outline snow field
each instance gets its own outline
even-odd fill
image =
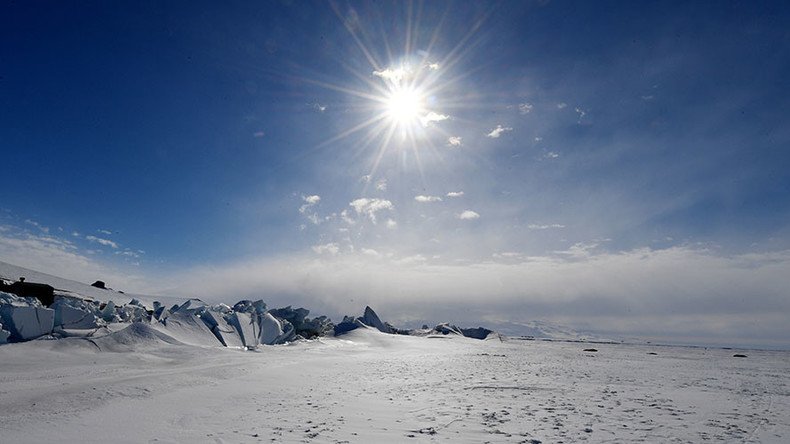
[[[534,341],[482,341],[460,337],[415,337],[386,335],[370,329],[359,329],[339,337],[262,347],[256,352],[182,344],[164,332],[143,324],[136,324],[92,342],[82,339],[43,340],[0,346],[0,428],[4,442],[269,442],[581,442],[787,442],[790,432],[790,356],[787,352],[745,351],[749,358],[734,358],[732,350],[674,347],[595,344],[596,352],[583,352],[590,344]]]

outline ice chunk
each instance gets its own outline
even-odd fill
[[[188,312],[193,313],[197,313],[202,311],[209,307],[207,304],[201,300],[196,298],[191,298],[179,306],[174,306],[170,311],[173,313],[179,312],[183,313]]]
[[[222,312],[212,309],[201,312],[200,317],[220,342],[227,347],[243,347],[244,345],[237,331],[231,326],[228,323],[224,317]]]
[[[0,324],[0,344],[3,344],[7,343],[10,336],[10,332],[9,332],[4,329],[3,328],[2,324]]]
[[[120,317],[116,311],[116,306],[113,301],[109,301],[101,311],[100,315],[103,320],[109,323],[116,322],[120,322]]]
[[[255,311],[255,308],[252,301],[248,300],[243,300],[236,303],[233,307],[233,311],[241,313],[251,313]]]
[[[367,325],[375,328],[382,332],[387,333],[391,333],[393,332],[391,328],[383,323],[375,312],[370,306],[366,306],[363,317],[361,319],[362,322]]]
[[[262,300],[258,300],[253,302],[253,308],[254,306],[256,312],[261,315],[267,311],[267,304]]]
[[[362,322],[360,318],[345,316],[342,322],[334,326],[334,334],[337,336],[348,332],[361,327],[365,328],[369,327],[364,323]]]
[[[259,327],[257,323],[257,316],[253,316],[249,313],[239,312],[234,312],[228,316],[227,320],[237,331],[244,346],[248,348],[253,348],[260,344],[258,341],[260,336],[259,331]]]
[[[261,330],[260,341],[261,344],[272,345],[278,343],[277,340],[284,334],[281,322],[269,313],[265,313],[260,318],[260,332]]]
[[[187,311],[170,314],[163,322],[156,323],[152,323],[151,326],[163,332],[181,342],[186,344],[202,346],[213,346],[222,345],[214,334],[202,319],[197,315]]]
[[[457,326],[446,323],[442,323],[433,328],[433,333],[438,334],[446,335],[451,334],[456,335],[463,336],[462,332]]]
[[[305,319],[305,320],[300,327],[297,334],[309,339],[318,336],[325,336],[332,330],[334,326],[329,318],[325,316],[320,316],[311,320]]]
[[[8,339],[16,341],[23,341],[37,338],[51,333],[54,325],[54,310],[31,305],[25,306],[6,304],[0,306],[0,321],[10,334]]]
[[[382,332],[391,334],[395,332],[392,327],[382,321],[371,307],[367,306],[362,317],[355,317],[345,316],[343,321],[341,323],[334,326],[334,331],[335,335],[339,335],[360,327],[369,327],[374,328]]]
[[[91,303],[76,299],[60,297],[50,306],[54,311],[54,326],[64,329],[90,329],[97,328],[105,323],[96,317],[97,310]]]
[[[491,333],[495,333],[491,330],[483,327],[478,327],[476,328],[462,328],[460,329],[463,335],[463,336],[481,340],[486,339]]]
[[[309,313],[309,310],[302,308],[293,309],[290,305],[284,308],[273,309],[269,311],[270,314],[279,319],[288,321],[298,332],[301,329],[306,317]]]
[[[170,314],[170,310],[165,307],[157,302],[155,302],[154,307],[153,318],[163,323],[168,318]]]
[[[275,343],[280,344],[295,340],[297,335],[294,327],[291,323],[286,320],[280,320],[283,332],[279,337],[275,339]]]

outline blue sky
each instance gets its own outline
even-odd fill
[[[394,320],[523,320],[543,318],[615,334],[710,342],[775,344],[787,338],[790,197],[789,146],[790,37],[787,6],[779,2],[431,2],[421,3],[270,2],[254,3],[25,2],[0,5],[0,148],[5,169],[0,190],[0,260],[85,281],[101,278],[124,289],[195,294],[210,300],[234,300],[251,295],[333,314],[351,312],[369,302]]]

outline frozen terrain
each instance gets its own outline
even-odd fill
[[[388,335],[369,329],[357,329],[343,336],[260,348],[255,352],[227,348],[186,345],[140,322],[92,342],[81,339],[43,340],[0,346],[0,428],[3,442],[418,442],[438,441],[457,442],[704,442],[786,442],[790,437],[790,354],[784,352],[596,344],[597,352],[583,352],[590,344],[510,340],[477,340],[461,337],[416,337]],[[732,357],[737,353],[747,354],[747,358]]]
[[[336,337],[328,330],[310,341],[291,335],[284,345],[266,345],[283,336],[284,319],[291,319],[297,331],[304,333],[306,309],[267,309],[262,302],[243,301],[232,308],[210,307],[196,299],[144,316],[141,306],[126,306],[134,316],[122,322],[115,316],[126,308],[102,308],[98,316],[112,315],[110,321],[89,315],[90,328],[32,334],[33,340],[0,345],[0,442],[424,442],[435,441],[460,442],[788,442],[790,438],[790,352],[578,342],[578,336],[536,322],[534,331],[568,336],[568,342],[509,339],[482,329],[461,329],[448,324],[409,332],[418,336],[397,334],[368,307],[362,317],[348,317],[335,326]],[[132,296],[104,290],[0,263],[0,276],[22,275],[57,287],[54,309],[26,306],[30,302],[2,292],[4,320],[17,323],[7,331],[25,332],[33,318],[54,314],[54,325],[73,315],[94,309],[71,297],[87,296],[126,304]],[[72,311],[64,309],[64,290]]]

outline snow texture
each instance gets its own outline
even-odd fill
[[[91,341],[74,338],[13,344],[0,347],[0,428],[3,442],[297,442],[320,443],[353,442],[457,442],[461,443],[608,442],[749,442],[786,443],[790,437],[790,354],[786,352],[733,350],[596,343],[597,354],[582,351],[590,346],[578,343],[516,340],[480,341],[453,334],[423,337],[383,334],[371,328],[359,328],[342,336],[299,342],[289,347],[262,347],[256,354],[225,347],[189,346],[153,324],[133,323],[121,330]]]

